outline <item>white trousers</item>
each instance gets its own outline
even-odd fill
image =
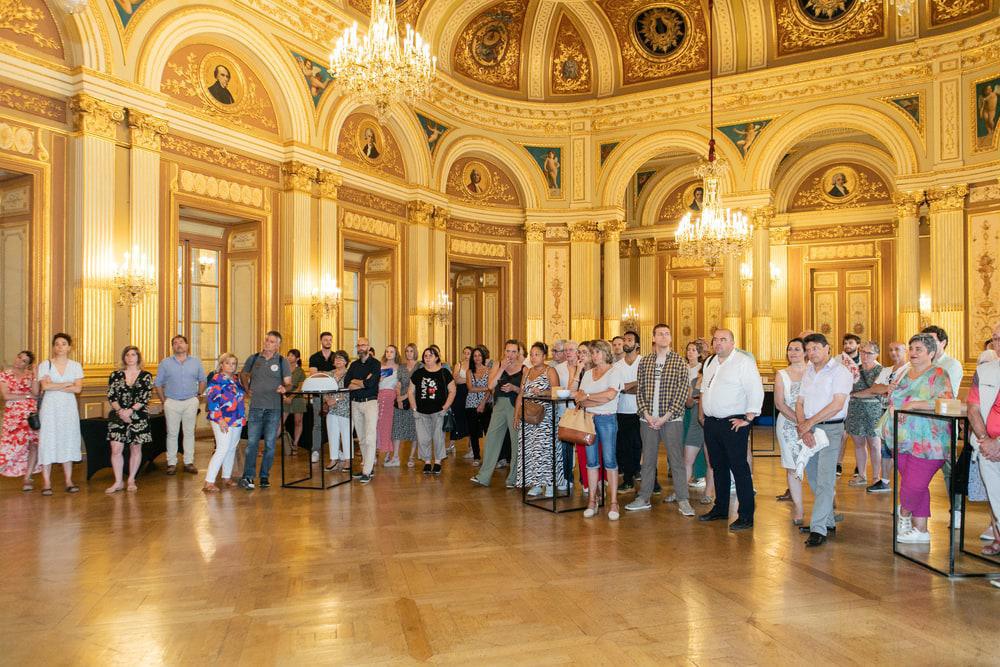
[[[233,470],[235,455],[239,444],[242,427],[230,427],[227,432],[223,433],[220,427],[216,422],[211,423],[216,445],[215,450],[210,460],[205,478],[206,482],[214,484],[221,467],[223,479],[231,479]]]
[[[184,464],[193,464],[195,451],[195,428],[197,415],[199,407],[199,400],[196,396],[185,400],[165,399],[164,404],[164,412],[167,430],[166,443],[167,465],[177,465],[178,443],[178,434],[183,428],[184,444]]]
[[[350,428],[350,418],[339,416],[332,413],[327,413],[326,420],[330,461],[332,463],[337,460],[346,461],[350,459],[353,455]]]
[[[354,429],[359,439],[363,462],[363,473],[369,476],[374,468],[376,449],[378,410],[378,401],[373,399],[365,402],[356,402],[352,401],[351,405]]]
[[[974,448],[978,462],[983,483],[986,489],[987,495],[994,516],[1000,521],[1000,462],[988,460],[979,454],[980,448],[980,444],[975,436],[971,436],[970,441]],[[971,465],[976,465],[976,461],[973,461]]]

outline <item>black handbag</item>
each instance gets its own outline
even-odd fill
[[[443,422],[443,432],[451,432],[455,430],[456,426],[455,418],[453,412],[451,408],[449,408],[444,417]]]
[[[36,410],[28,414],[26,418],[26,421],[30,429],[35,431],[39,431],[41,427],[39,412],[42,401],[42,396],[40,395],[36,402]]]

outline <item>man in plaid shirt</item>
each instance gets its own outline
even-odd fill
[[[683,415],[691,390],[687,366],[681,356],[671,350],[672,338],[670,326],[660,323],[653,328],[653,351],[639,362],[636,394],[642,444],[641,488],[635,499],[626,506],[627,511],[650,510],[650,501],[656,482],[656,468],[660,441],[665,442],[679,510],[684,516],[695,516],[689,500],[683,449]]]

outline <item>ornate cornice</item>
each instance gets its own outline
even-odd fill
[[[338,188],[342,185],[343,181],[341,176],[331,171],[319,169],[317,180],[320,197],[325,199],[336,200],[338,195]]]
[[[928,199],[930,202],[930,213],[937,213],[964,210],[965,202],[965,198],[969,190],[968,185],[964,184],[958,184],[947,187],[939,188],[933,188],[928,191]]]
[[[653,238],[643,238],[637,240],[637,245],[640,256],[651,256],[656,254],[658,247],[657,239]]]
[[[447,228],[449,232],[456,232],[469,234],[481,237],[518,238],[522,236],[522,228],[511,225],[492,224],[466,220],[457,219],[449,216],[447,220]]]
[[[130,131],[131,146],[159,152],[161,148],[161,138],[168,133],[168,124],[166,120],[134,109],[129,108],[127,121]]]
[[[5,84],[0,83],[0,106],[64,123],[66,119],[66,105],[63,101]]]
[[[894,222],[875,224],[840,225],[800,229],[792,229],[790,233],[790,240],[794,242],[869,237],[890,237],[894,235],[896,226]]]
[[[175,135],[167,134],[161,140],[162,150],[228,169],[238,171],[274,182],[279,180],[279,166],[232,152],[225,148],[208,145]]]
[[[284,189],[288,191],[301,192],[311,194],[318,172],[317,168],[295,160],[284,163],[282,167],[283,181]]]
[[[976,203],[1000,201],[1000,180],[996,183],[971,188],[969,195],[969,199],[970,203]]]
[[[545,238],[545,231],[546,225],[543,223],[533,223],[529,222],[524,224],[525,237],[528,242],[543,242]]]
[[[116,126],[125,119],[125,109],[86,94],[80,94],[71,99],[71,109],[75,115],[74,120],[75,129],[84,134],[97,136],[108,139],[116,139]]]

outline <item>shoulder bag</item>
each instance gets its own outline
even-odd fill
[[[593,416],[584,409],[574,407],[566,410],[560,419],[557,432],[558,439],[572,444],[588,446],[593,444],[596,440],[596,428],[594,424]],[[582,380],[582,376],[578,383],[578,391]]]

